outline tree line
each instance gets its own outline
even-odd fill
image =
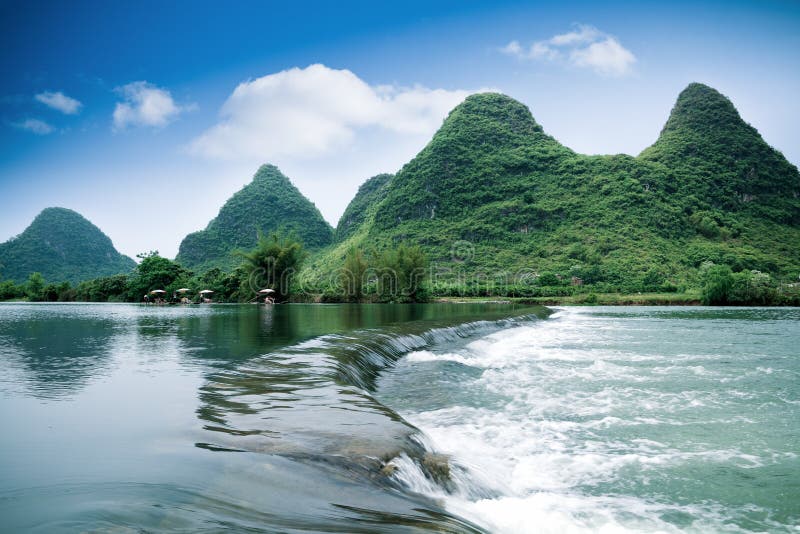
[[[311,286],[299,275],[308,255],[296,237],[276,234],[260,235],[254,249],[234,253],[240,260],[239,265],[228,273],[216,267],[197,274],[153,251],[138,255],[140,262],[132,272],[83,281],[74,286],[67,282],[49,284],[40,273],[32,273],[25,283],[17,284],[10,280],[0,281],[0,300],[25,300],[35,302],[140,302],[155,289],[164,290],[167,301],[182,288],[190,288],[189,297],[196,302],[200,300],[199,290],[210,290],[215,302],[251,302],[265,297],[258,292],[264,288],[272,288],[275,301],[370,302],[425,302],[430,296],[551,298],[619,292],[618,288],[609,287],[586,272],[571,272],[560,274],[552,272],[532,273],[523,280],[495,280],[479,277],[455,282],[432,279],[428,259],[420,247],[401,243],[393,247],[367,250],[351,246],[326,283],[315,282]],[[708,305],[800,305],[800,282],[782,283],[764,272],[705,261],[698,270],[694,286],[702,303]],[[640,280],[629,291],[655,293],[686,292],[687,288],[670,282],[666,274],[656,267],[640,275],[628,274]]]
[[[233,252],[240,261],[238,266],[228,273],[216,267],[197,274],[153,250],[136,256],[140,261],[131,273],[96,278],[72,285],[68,282],[49,284],[39,272],[32,273],[24,283],[18,284],[10,280],[0,281],[0,300],[25,300],[33,302],[141,302],[151,297],[152,290],[163,290],[167,301],[180,296],[178,289],[191,289],[187,294],[194,302],[201,300],[199,290],[210,290],[215,302],[250,302],[264,297],[258,292],[266,287],[274,290],[273,298],[280,303],[293,299],[311,299],[298,275],[308,255],[297,238],[274,233],[268,236],[259,233],[257,246],[250,250]],[[420,247],[401,244],[397,248],[366,252],[354,248],[348,251],[341,267],[335,274],[332,285],[324,290],[315,298],[325,301],[419,302],[428,298],[425,284],[427,260]]]

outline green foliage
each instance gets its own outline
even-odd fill
[[[225,272],[218,268],[214,268],[199,274],[193,276],[188,282],[187,287],[193,288],[196,292],[202,290],[210,290],[214,292],[212,295],[215,302],[235,302],[240,299],[240,289],[245,275],[241,267],[238,267],[231,272]],[[242,299],[245,300],[250,297],[249,293],[242,294]]]
[[[701,286],[697,269],[706,261],[729,265],[735,271],[756,270],[783,278],[800,268],[800,173],[783,156],[765,143],[755,129],[743,122],[727,99],[712,89],[694,83],[681,95],[658,141],[636,158],[624,155],[590,156],[576,154],[543,132],[526,107],[503,94],[472,94],[450,114],[428,145],[393,177],[381,183],[369,181],[345,213],[360,213],[359,218],[344,217],[336,244],[312,257],[303,278],[323,288],[331,273],[340,267],[349,248],[388,250],[400,242],[419,244],[437,275],[434,293],[457,282],[465,292],[486,292],[469,280],[502,278],[509,293],[532,291],[514,281],[527,272],[547,273],[559,279],[539,281],[539,287],[560,287],[576,282],[599,292],[675,291],[681,288]]]
[[[420,246],[408,246],[401,243],[398,247],[373,254],[371,264],[371,274],[374,276],[376,291],[380,298],[387,301],[416,302],[424,301],[427,297],[424,284],[427,272],[427,259]]]
[[[334,239],[337,242],[341,242],[352,236],[367,219],[370,206],[381,200],[387,189],[387,187],[393,176],[392,174],[379,174],[369,179],[360,186],[356,195],[349,204],[341,217],[335,230]]]
[[[155,289],[164,289],[168,298],[176,289],[187,285],[192,273],[178,263],[158,255],[157,251],[136,255],[141,261],[127,283],[127,299],[133,301],[141,301],[146,294]]]
[[[731,269],[726,265],[716,265],[712,263],[707,263],[702,266],[701,271],[702,289],[701,298],[704,305],[723,305],[728,304],[729,295],[733,281],[733,275]]]
[[[363,298],[365,278],[369,266],[362,251],[355,247],[350,247],[345,258],[343,269],[340,273],[340,282],[344,296],[348,299],[358,302]]]
[[[129,286],[129,275],[116,275],[109,277],[102,277],[88,281],[81,282],[77,287],[75,291],[75,299],[79,301],[98,302],[118,302],[128,300],[129,293],[134,296],[130,300],[138,301],[142,300],[143,293],[134,293]]]
[[[74,283],[96,277],[128,272],[136,266],[133,260],[117,252],[109,238],[98,228],[76,212],[62,208],[47,208],[40,213],[22,234],[0,245],[0,273],[4,278],[20,283],[24,282],[32,272],[40,272],[45,279],[55,282],[68,281]]]
[[[216,267],[226,270],[233,270],[239,261],[233,251],[247,250],[257,246],[260,232],[267,234],[277,232],[295,235],[304,247],[315,250],[331,243],[333,235],[331,227],[323,218],[315,206],[274,166],[262,165],[254,176],[253,181],[231,197],[220,210],[216,218],[210,222],[205,230],[189,234],[181,244],[176,261],[187,267],[197,271],[204,271]]]
[[[545,272],[540,275],[537,279],[538,285],[543,286],[557,286],[562,285],[562,281],[556,274],[549,272]]]
[[[756,270],[746,270],[734,273],[727,265],[716,265],[708,261],[701,268],[702,290],[701,297],[704,304],[709,305],[773,305],[783,303],[789,303],[788,297],[791,292],[781,292],[770,275]]]
[[[34,302],[46,300],[44,291],[45,287],[45,280],[41,273],[35,272],[29,276],[25,286],[25,293],[29,300]]]
[[[257,246],[249,252],[237,252],[242,259],[242,271],[244,276],[241,282],[240,294],[242,298],[257,297],[259,289],[270,288],[276,291],[275,298],[279,301],[287,300],[291,292],[294,279],[297,272],[301,267],[306,254],[301,243],[292,237],[284,237],[277,233],[273,233],[269,237],[259,234]]]
[[[727,300],[731,305],[770,305],[777,304],[780,300],[780,295],[770,275],[756,270],[744,271],[733,274],[733,277]]]
[[[745,213],[787,224],[800,224],[800,207],[795,199],[798,191],[797,169],[765,142],[754,128],[742,120],[732,103],[725,97],[713,89],[702,84],[692,83],[681,93],[657,142],[641,154],[642,159],[663,163],[679,178],[675,182],[677,193],[702,200],[696,202],[705,208]],[[703,226],[709,231],[714,223],[710,218],[705,218]]]
[[[16,285],[13,280],[5,280],[0,282],[0,301],[4,301],[9,300],[22,298],[25,294],[24,287]]]

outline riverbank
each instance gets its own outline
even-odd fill
[[[609,293],[591,293],[567,296],[545,297],[443,297],[432,298],[432,302],[461,303],[492,302],[506,302],[522,304],[561,306],[578,305],[582,306],[593,305],[633,306],[638,305],[665,306],[695,306],[701,304],[701,297],[699,292],[686,292],[684,293],[641,293],[631,294]]]

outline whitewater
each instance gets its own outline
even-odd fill
[[[796,349],[800,336],[799,311],[770,309],[562,308],[546,320],[519,324],[472,340],[408,353],[378,384],[377,397],[421,431],[417,438],[425,448],[450,459],[450,483],[437,483],[406,455],[394,460],[397,479],[408,489],[440,501],[448,510],[492,532],[707,532],[796,531],[800,528],[800,464],[798,457],[800,414],[800,372]]]

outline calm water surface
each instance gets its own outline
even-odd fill
[[[800,311],[795,309],[603,308],[536,309],[500,305],[430,305],[412,306],[328,305],[148,307],[133,305],[3,304],[0,315],[0,532],[138,532],[142,531],[365,532],[797,531],[800,524]]]

